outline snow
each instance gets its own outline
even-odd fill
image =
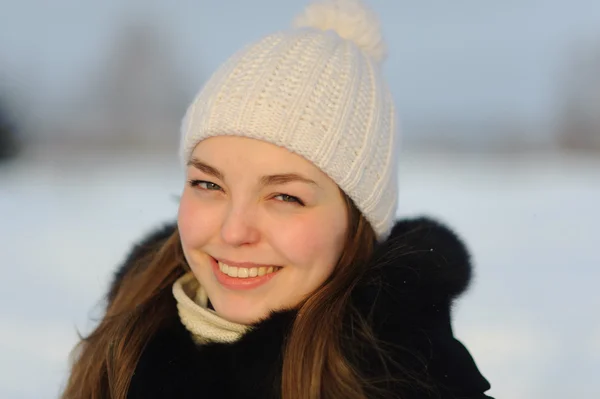
[[[492,382],[491,394],[499,398],[525,399],[530,398],[600,397],[600,311],[600,296],[595,289],[600,279],[599,235],[592,227],[600,225],[600,158],[542,154],[522,156],[458,155],[424,153],[401,156],[399,216],[425,214],[440,218],[456,230],[469,244],[476,267],[476,278],[470,290],[455,307],[455,334],[467,345],[485,376]],[[183,178],[175,156],[140,154],[65,153],[47,149],[0,167],[0,238],[4,262],[0,296],[0,398],[57,398],[68,370],[68,353],[77,340],[77,331],[88,332],[101,312],[101,299],[114,269],[133,242],[154,226],[174,219]]]

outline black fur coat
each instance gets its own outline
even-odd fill
[[[456,235],[443,226],[429,219],[416,219],[397,222],[389,238],[377,246],[370,271],[353,292],[352,299],[360,311],[370,315],[373,329],[378,338],[390,344],[389,350],[394,362],[384,364],[368,351],[359,367],[365,376],[375,379],[382,374],[385,367],[404,382],[388,386],[399,398],[408,399],[434,398],[445,399],[488,399],[484,392],[490,388],[488,381],[482,376],[468,351],[453,335],[451,324],[451,308],[453,300],[467,289],[472,273],[468,252]],[[266,399],[279,397],[283,339],[294,317],[292,310],[274,314],[247,333],[237,342],[228,344],[218,343],[196,346],[187,331],[177,319],[156,335],[143,352],[131,382],[129,399],[255,398]],[[134,248],[125,263],[118,270],[108,295],[109,299],[116,293],[121,279],[136,258],[164,241],[176,226],[169,225],[153,233]],[[409,376],[414,376],[430,385],[427,389],[411,381]]]

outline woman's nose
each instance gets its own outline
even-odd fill
[[[255,225],[254,215],[254,211],[247,207],[237,206],[231,206],[226,215],[221,228],[221,236],[224,242],[232,246],[238,246],[252,244],[258,241],[260,235],[258,230]]]

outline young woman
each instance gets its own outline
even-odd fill
[[[117,272],[108,293],[106,314],[94,331],[79,344],[63,398],[144,398],[444,398],[483,399],[489,386],[465,347],[454,338],[451,326],[451,302],[468,287],[471,271],[468,254],[459,239],[442,225],[427,219],[396,221],[396,126],[393,103],[380,71],[385,50],[374,15],[356,0],[331,0],[310,5],[290,30],[268,36],[235,54],[213,75],[190,106],[182,125],[181,155],[187,172],[176,223],[157,230],[137,245]]]

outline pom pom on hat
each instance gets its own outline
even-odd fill
[[[387,51],[377,16],[361,0],[320,0],[309,5],[294,21],[294,27],[310,27],[322,30],[333,30],[341,37],[354,43],[379,64],[385,59]]]

